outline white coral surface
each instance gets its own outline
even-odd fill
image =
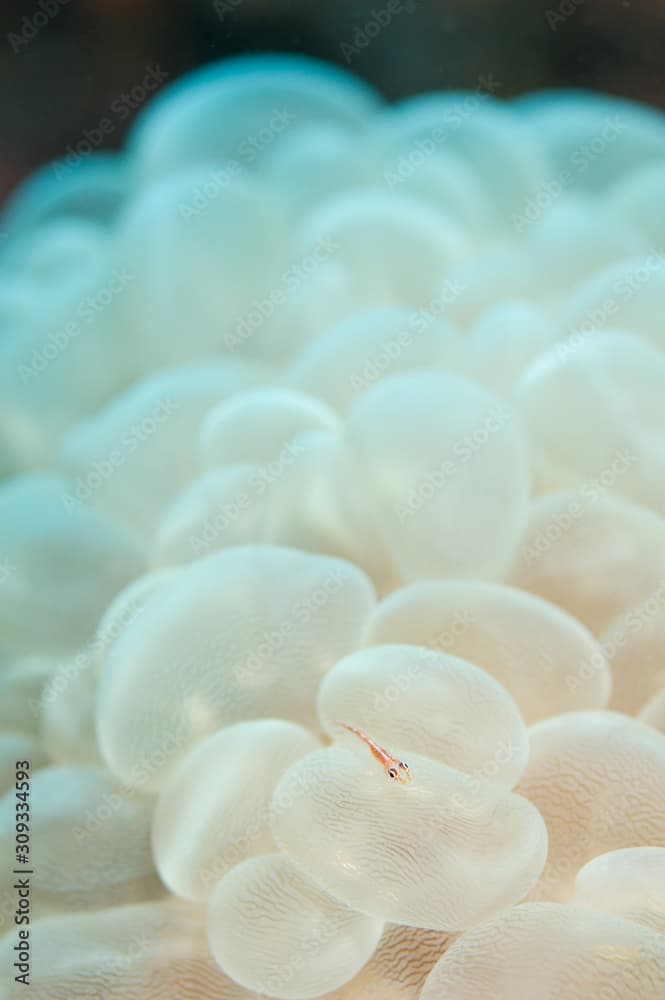
[[[391,106],[353,74],[303,58],[271,56],[214,64],[165,89],[142,111],[121,154],[83,156],[73,170],[43,171],[22,187],[5,210],[0,261],[0,796],[0,996],[14,1000],[27,995],[14,964],[29,948],[30,995],[42,1000],[461,1000],[661,1000],[665,995],[665,181],[665,122],[660,114],[629,102],[576,91],[501,101],[482,91],[424,95]],[[11,868],[25,841],[15,822],[23,772],[29,775],[30,894],[29,946],[14,916],[25,909]]]

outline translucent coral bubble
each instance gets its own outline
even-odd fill
[[[554,328],[542,309],[530,302],[518,299],[504,301],[492,306],[479,317],[472,330],[470,372],[475,379],[500,396],[509,396],[518,377],[535,357],[550,346],[554,338]]]
[[[442,283],[451,264],[466,253],[466,237],[454,223],[432,213],[418,200],[399,194],[370,191],[358,191],[341,195],[322,203],[305,219],[297,236],[297,254],[302,260],[313,259],[320,261],[303,288],[301,307],[305,312],[311,335],[361,309],[389,306],[424,307],[439,300]]]
[[[20,329],[35,309],[35,280],[26,276],[6,271],[0,279],[0,329],[3,337],[10,335],[12,330]],[[5,254],[0,258],[5,264]]]
[[[18,732],[30,736],[37,736],[39,729],[39,716],[42,694],[58,664],[57,660],[44,657],[37,658],[22,658],[4,665],[0,673],[0,730]]]
[[[539,303],[543,296],[539,278],[525,249],[514,241],[497,243],[478,247],[472,255],[459,261],[449,269],[445,285],[455,293],[449,297],[446,310],[446,318],[461,330],[470,331],[483,314],[497,303],[510,299],[519,299]]]
[[[420,1000],[519,1000],[536,997],[540,1000],[586,1000],[591,997],[612,1000],[658,1000],[665,989],[665,943],[660,935],[629,921],[604,914],[585,912],[572,906],[539,903],[516,907],[474,928],[455,942],[432,971],[425,984]]]
[[[365,532],[353,523],[341,501],[341,495],[347,486],[340,465],[344,452],[343,443],[336,432],[308,431],[295,436],[270,460],[260,464],[244,462],[225,466],[197,478],[166,507],[157,525],[152,557],[156,566],[190,562],[214,551],[236,545],[261,542],[295,547],[307,551],[336,555],[354,562],[380,582],[380,560],[372,551]]]
[[[387,925],[375,952],[368,962],[353,980],[339,990],[326,996],[326,1000],[418,1000],[423,983],[434,965],[455,939],[455,935],[419,928],[392,924]]]
[[[582,868],[576,878],[571,902],[576,906],[611,913],[639,923],[665,934],[665,849],[661,847],[636,847],[607,853],[595,858]]]
[[[452,580],[420,582],[395,591],[378,606],[370,621],[366,638],[367,644],[406,643],[429,647],[469,661],[491,674],[513,697],[528,722],[576,708],[604,707],[609,697],[611,678],[601,646],[579,622],[552,605],[514,588],[501,584]]]
[[[109,247],[105,229],[101,224],[84,219],[67,216],[49,221],[32,230],[20,235],[9,242],[3,262],[13,269],[15,274],[27,280],[31,279],[46,282],[66,278],[68,272],[89,264],[91,258],[98,258],[101,263],[107,262]]]
[[[561,308],[560,328],[562,336],[567,338],[572,346],[577,346],[586,338],[592,339],[609,327],[640,336],[657,348],[665,349],[665,338],[660,316],[665,288],[665,260],[660,252],[627,258],[611,264],[572,287]]]
[[[533,505],[510,574],[510,582],[556,604],[576,617],[597,635],[603,634],[617,617],[651,598],[662,584],[665,555],[665,520],[651,511],[606,495],[609,483],[620,474],[625,464],[618,462],[609,477],[585,482],[575,490],[561,491],[537,499]]]
[[[365,520],[373,525],[401,573],[407,579],[438,576],[495,576],[507,569],[525,514],[530,479],[520,426],[508,408],[478,384],[452,374],[413,374],[386,379],[363,394],[350,409],[347,428],[349,489],[364,495]]]
[[[89,254],[74,267],[64,269],[51,280],[35,280],[30,308],[19,311],[0,342],[0,423],[3,437],[16,457],[16,465],[22,469],[46,465],[61,434],[73,423],[104,404],[123,384],[124,375],[116,351],[121,339],[115,336],[117,313],[130,279],[126,272],[110,265],[104,253]]]
[[[610,264],[646,252],[649,246],[644,236],[616,211],[612,211],[605,202],[578,194],[567,193],[554,199],[542,216],[537,216],[527,230],[529,256],[544,293],[548,295],[566,293],[587,275],[591,275]]]
[[[91,913],[53,916],[35,921],[30,929],[31,975],[29,994],[36,1000],[73,1000],[77,998],[112,1000],[143,1000],[147,997],[167,997],[171,1000],[258,1000],[256,994],[247,992],[224,976],[210,955],[200,909],[169,901],[118,906]],[[11,950],[16,938],[7,936],[0,944],[3,974],[11,968],[17,954]],[[8,1000],[20,1000],[26,991],[23,983],[9,982],[8,974],[0,983]]]
[[[513,106],[524,115],[525,125],[538,137],[551,162],[553,174],[566,177],[568,186],[591,191],[594,195],[632,168],[653,159],[661,159],[665,153],[664,117],[659,110],[636,102],[590,91],[550,90],[521,97]]]
[[[311,123],[287,136],[286,141],[273,143],[266,147],[259,164],[260,173],[293,217],[301,216],[325,199],[341,192],[359,187],[378,186],[383,180],[378,152],[354,130],[322,122]]]
[[[346,484],[340,469],[344,454],[344,443],[338,434],[319,431],[309,431],[297,436],[276,460],[258,468],[254,488],[265,497],[261,537],[266,541],[309,551],[339,556],[353,562],[377,581],[376,568],[369,554],[366,539],[348,517],[340,495]]]
[[[5,566],[0,576],[0,622],[1,628],[0,649],[16,653],[58,653],[76,648],[92,631],[99,616],[116,592],[141,571],[144,553],[136,537],[123,527],[72,499],[66,481],[46,473],[6,480],[0,488],[0,549]]]
[[[112,905],[154,899],[163,893],[152,862],[149,834],[151,802],[136,793],[127,793],[104,769],[60,766],[45,768],[30,774],[31,818],[30,822],[31,856],[39,861],[39,876],[32,881],[31,905],[34,917],[45,913],[97,909]],[[13,789],[0,802],[0,845],[4,852],[14,853],[15,835],[15,793]]]
[[[75,216],[107,223],[115,215],[125,195],[128,185],[128,164],[125,155],[93,152],[79,158],[72,164],[62,161],[56,161],[31,174],[12,196],[7,206],[3,222],[10,234],[26,231],[52,219]]]
[[[196,743],[224,725],[253,718],[279,716],[307,724],[313,718],[317,685],[330,666],[358,644],[374,602],[373,586],[361,571],[342,560],[269,546],[249,546],[229,549],[191,564],[153,597],[137,620],[131,623],[111,649],[99,691],[97,707],[97,731],[103,757],[112,771],[133,784],[142,772],[150,786],[158,789],[167,771]]]
[[[167,505],[156,526],[152,558],[154,565],[163,566],[189,562],[222,548],[260,541],[264,536],[263,528],[267,505],[266,486],[261,487],[260,466],[247,463],[240,463],[217,469],[195,479]]]
[[[517,706],[505,690],[488,674],[467,662],[436,651],[415,646],[380,645],[353,653],[339,661],[325,677],[319,690],[318,704],[319,718],[332,737],[340,736],[339,721],[361,728],[383,747],[394,742],[462,771],[489,779],[509,788],[516,783],[525,765],[528,746],[526,730]]]
[[[311,430],[296,434],[273,453],[273,457],[258,464],[239,463],[225,466],[199,478],[180,494],[166,510],[158,526],[153,557],[158,564],[189,561],[202,555],[228,546],[254,542],[265,542],[348,558],[369,571],[373,568],[362,553],[363,542],[350,525],[339,501],[338,468],[343,446],[335,426],[331,432]],[[265,438],[270,435],[264,427]]]
[[[388,751],[409,767],[412,780],[406,783],[391,779],[384,766],[354,734],[345,733],[340,743],[308,755],[290,767],[279,784],[272,799],[272,831],[276,842],[307,874],[348,905],[392,922],[449,931],[467,927],[496,909],[520,900],[536,881],[546,854],[546,829],[538,812],[524,799],[483,778],[473,777],[417,754],[402,745],[389,744]]]
[[[416,141],[413,146],[392,148],[385,152],[382,179],[390,191],[399,192],[422,201],[429,208],[452,220],[466,232],[481,237],[491,224],[492,212],[487,193],[477,172],[461,157],[434,145]]]
[[[517,789],[539,809],[546,822],[549,836],[549,852],[546,866],[538,886],[538,893],[546,898],[564,900],[569,896],[574,878],[581,867],[597,855],[631,846],[665,846],[665,737],[641,722],[619,713],[598,711],[569,713],[539,723],[530,729],[530,753],[528,765]]]
[[[665,160],[655,161],[638,167],[626,175],[620,177],[608,193],[610,205],[634,227],[643,234],[648,245],[655,251],[661,254],[665,253]]]
[[[318,747],[317,739],[304,728],[279,719],[262,719],[231,726],[211,735],[186,756],[164,786],[153,816],[153,851],[156,865],[162,879],[172,892],[191,900],[205,901],[220,878],[236,864],[253,855],[272,850],[274,846],[270,835],[268,808],[273,789],[285,769],[298,758]],[[211,775],[216,776],[211,787]]]
[[[96,690],[96,679],[93,659],[84,652],[61,664],[51,677],[42,694],[40,705],[40,732],[43,745],[53,763],[97,766],[102,763],[97,746],[94,721],[94,709]]]
[[[608,657],[613,676],[613,688],[610,707],[632,715],[636,714],[648,700],[665,687],[665,660],[663,656],[665,645],[665,572],[660,587],[637,605],[616,619],[603,637],[603,644],[608,651]]]
[[[529,196],[536,194],[547,175],[547,164],[540,147],[519,116],[509,107],[501,104],[492,97],[500,85],[491,75],[481,81],[475,91],[453,91],[410,98],[390,107],[377,116],[374,129],[378,141],[388,150],[398,149],[408,161],[419,151],[434,153],[441,150],[458,156],[468,171],[481,177],[496,224],[507,221]]]
[[[317,396],[339,411],[346,413],[357,396],[385,377],[408,371],[440,369],[463,373],[467,365],[467,348],[462,336],[443,318],[446,304],[442,301],[438,310],[432,302],[428,309],[408,310],[396,307],[362,310],[332,326],[310,342],[291,364],[284,375],[288,384]]]
[[[245,987],[284,1000],[308,1000],[334,989],[350,979],[360,970],[374,952],[383,928],[382,922],[349,909],[313,883],[286,858],[278,854],[267,854],[244,861],[228,873],[214,891],[208,906],[208,935],[212,952],[221,969]]]
[[[665,734],[665,688],[655,695],[642,708],[639,713],[638,718],[642,721]]]
[[[205,467],[216,467],[238,462],[267,463],[280,460],[282,450],[287,450],[294,437],[308,431],[336,432],[341,426],[334,412],[314,397],[285,389],[273,388],[239,394],[209,412],[199,431],[199,448]]]
[[[589,481],[607,482],[607,489],[613,493],[665,513],[665,464],[662,453],[662,427],[665,416],[665,398],[661,389],[665,383],[665,357],[640,339],[619,333],[605,332],[586,337],[574,337],[539,358],[524,374],[516,388],[516,395],[525,423],[536,473],[554,488],[570,487]]]
[[[147,179],[186,164],[232,161],[249,168],[278,140],[309,124],[327,123],[356,130],[364,124],[380,102],[380,97],[354,74],[320,61],[291,55],[233,58],[201,69],[166,89],[141,115],[130,138],[139,176]]]
[[[270,293],[279,289],[282,273],[286,269],[289,237],[286,221],[269,192],[240,175],[240,169],[212,162],[163,178],[141,191],[127,207],[118,230],[118,254],[132,277],[125,298],[125,319],[134,333],[126,362],[135,376],[155,367],[188,362],[222,354],[263,354],[270,327],[267,320],[275,309]],[[265,301],[264,312],[254,315],[255,306]]]
[[[197,471],[197,461],[192,442],[202,418],[211,407],[233,393],[259,384],[263,376],[261,370],[246,362],[218,362],[205,365],[194,365],[154,374],[132,386],[88,421],[75,427],[63,440],[57,456],[58,466],[70,476],[73,501],[80,505],[88,503],[130,523],[145,532],[152,531],[158,513]]]
[[[119,593],[109,605],[100,620],[93,638],[89,644],[76,659],[77,665],[83,666],[88,659],[92,660],[94,670],[97,676],[103,671],[109,649],[136,617],[140,615],[149,601],[172,577],[175,571],[169,570],[160,570],[141,575]]]

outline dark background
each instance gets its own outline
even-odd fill
[[[171,81],[192,67],[232,54],[270,50],[303,52],[345,65],[342,42],[353,44],[354,34],[387,0],[65,0],[63,0],[0,0],[0,202],[31,169],[65,153],[86,128],[93,128],[119,96],[141,82],[150,64],[158,63]],[[501,97],[550,86],[580,86],[634,98],[665,108],[665,0],[406,0],[413,9],[395,18],[368,47],[354,55],[351,67],[394,99],[425,90],[452,87],[475,88],[479,77],[491,73],[500,84]],[[36,11],[51,10],[48,20],[27,43],[16,42],[27,17],[33,24]],[[106,139],[105,148],[119,147],[130,120],[128,116]]]

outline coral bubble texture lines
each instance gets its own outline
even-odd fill
[[[30,870],[29,932],[14,920],[28,913],[10,864],[0,872],[0,996],[40,1000],[325,1000],[662,1000],[665,995],[665,290],[665,118],[628,101],[566,91],[500,101],[488,86],[389,103],[350,72],[300,57],[262,55],[213,64],[164,88],[139,114],[125,147],[28,180],[5,208],[0,253],[0,839],[1,855]]]

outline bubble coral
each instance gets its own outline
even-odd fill
[[[665,523],[663,411],[663,117],[629,102],[565,91],[500,102],[483,90],[425,95],[390,106],[352,74],[298,57],[270,56],[211,65],[165,89],[140,114],[123,151],[40,172],[7,205],[0,260],[0,845],[9,857],[15,844],[15,761],[30,761],[32,853],[31,994],[42,1000],[259,1000],[371,1000],[661,998],[665,994],[662,898],[665,843],[665,678],[662,665]],[[16,889],[9,869],[0,876],[0,993],[13,1000],[26,990],[14,977]]]

